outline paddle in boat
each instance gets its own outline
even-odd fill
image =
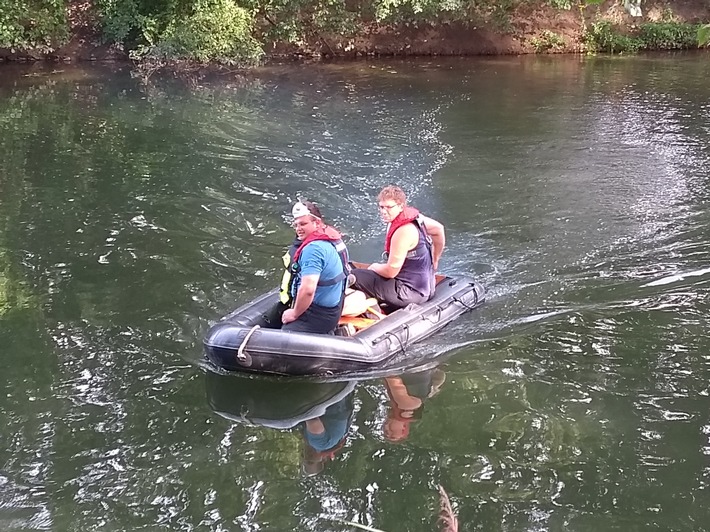
[[[230,371],[287,375],[316,376],[329,376],[374,370],[385,366],[388,361],[411,345],[433,334],[461,315],[481,305],[485,299],[485,291],[482,285],[470,277],[437,275],[435,295],[425,304],[413,304],[388,314],[380,312],[375,300],[367,300],[362,313],[356,316],[343,316],[337,329],[333,335],[281,331],[279,323],[273,323],[273,310],[279,302],[277,288],[236,309],[210,328],[204,339],[204,348],[207,359],[220,368]],[[356,267],[368,267],[363,263],[351,263]]]

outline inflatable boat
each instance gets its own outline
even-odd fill
[[[433,334],[464,313],[478,307],[486,299],[483,285],[468,277],[437,276],[435,296],[425,304],[408,306],[390,313],[378,320],[364,320],[372,322],[350,335],[331,335],[281,331],[273,325],[273,310],[278,303],[278,289],[273,290],[238,308],[209,329],[204,339],[204,348],[207,359],[220,368],[230,371],[303,376],[329,376],[369,371],[385,366],[395,355],[406,351],[407,347]]]

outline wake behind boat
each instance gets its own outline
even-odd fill
[[[423,304],[408,306],[393,312],[376,321],[364,319],[367,324],[350,336],[317,334],[282,331],[269,323],[269,315],[278,301],[278,289],[273,290],[238,308],[209,329],[204,339],[205,355],[212,363],[223,369],[231,371],[289,375],[328,376],[377,369],[386,365],[389,360],[412,344],[433,334],[464,313],[481,305],[485,299],[485,290],[481,284],[469,277],[438,276],[434,298]]]

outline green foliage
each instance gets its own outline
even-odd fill
[[[342,35],[353,34],[365,24],[372,21],[387,24],[398,24],[437,23],[455,21],[467,21],[488,22],[498,27],[506,25],[509,12],[523,0],[376,0],[362,1],[340,0],[243,0],[240,4],[252,11],[260,24],[260,31],[264,41],[281,40],[297,43],[313,37],[318,37],[331,33]]]
[[[576,6],[577,8],[582,9],[586,8],[587,6],[601,4],[605,1],[603,0],[545,0],[548,5],[557,9],[561,9],[567,11],[571,9]]]
[[[662,9],[661,15],[660,22],[678,22],[678,18],[670,7],[671,6],[667,6]]]
[[[591,52],[620,53],[635,53],[643,47],[643,41],[637,37],[629,36],[618,32],[610,22],[606,21],[599,21],[592,24],[585,34],[584,39],[589,51]]]
[[[500,0],[496,2],[487,1],[472,3],[476,7],[471,9],[480,17],[483,24],[489,24],[498,31],[511,32],[513,28],[510,18],[510,14],[521,2],[521,0]],[[491,15],[486,16],[487,12]]]
[[[390,24],[440,23],[462,21],[502,31],[510,29],[510,12],[526,0],[94,0],[93,4],[98,13],[105,41],[121,43],[134,59],[216,61],[231,64],[254,64],[263,54],[262,45],[276,40],[299,44],[310,43],[334,34],[344,37],[355,34],[369,21]],[[586,45],[591,52],[632,53],[642,49],[677,49],[710,43],[710,24],[699,27],[677,21],[671,10],[667,8],[661,22],[642,24],[636,37],[620,33],[610,22],[598,21],[588,28],[585,13],[590,6],[599,4],[604,0],[544,0],[556,9],[578,8],[582,17]],[[69,0],[0,0],[0,47],[21,51],[33,49],[49,53],[68,38],[68,29],[66,11]],[[550,31],[545,31],[529,41],[538,53],[560,48],[565,44],[560,36]]]
[[[342,36],[353,35],[368,21],[396,24],[466,20],[486,21],[499,28],[505,26],[509,13],[521,0],[371,0],[362,2],[349,0],[236,0],[144,0],[96,0],[103,22],[106,39],[122,43],[132,52],[132,57],[162,59],[181,58],[252,63],[262,54],[255,38],[263,44],[275,41],[283,41],[301,44],[336,34]]]
[[[326,33],[351,34],[356,30],[356,21],[360,14],[357,4],[351,10],[345,0],[321,0],[317,1],[301,0],[243,0],[242,5],[253,13],[261,24],[261,36],[264,41],[271,41],[282,40],[288,42],[299,42],[311,36],[316,36]]]
[[[131,57],[138,59],[166,60],[187,59],[203,62],[214,61],[230,64],[254,64],[263,53],[259,44],[252,35],[254,23],[252,15],[247,9],[240,7],[232,0],[97,0],[102,17],[105,36],[108,40],[123,43],[131,52]]]
[[[443,15],[455,15],[465,13],[475,2],[464,0],[375,0],[371,3],[374,9],[375,16],[378,21],[401,21],[423,19],[436,19]]]
[[[194,1],[186,0],[96,0],[97,9],[101,16],[105,38],[109,41],[122,42],[131,47],[137,44],[154,44],[162,33],[176,21],[190,14]]]
[[[707,46],[710,42],[710,24],[706,24],[698,28],[697,34],[698,46]]]
[[[558,34],[548,30],[544,30],[537,36],[531,39],[530,43],[537,53],[541,53],[556,49],[558,50],[564,47],[564,39]]]
[[[646,49],[656,50],[687,49],[696,46],[697,42],[697,34],[698,26],[686,23],[670,22],[641,23],[639,34],[640,39],[643,41]]]
[[[690,24],[677,22],[651,22],[641,24],[637,35],[631,36],[620,33],[607,21],[600,21],[593,24],[591,28],[585,35],[585,42],[591,52],[622,53],[634,53],[640,50],[658,50],[687,49],[697,45],[698,26]]]
[[[65,42],[68,36],[68,31],[65,0],[0,0],[0,47],[22,50],[38,49],[43,52],[50,52],[57,46]]]
[[[547,4],[557,9],[564,10],[570,10],[574,5],[580,9],[584,9],[590,5],[597,5],[601,4],[606,0],[546,0]]]
[[[551,6],[556,9],[565,10],[570,10],[573,5],[573,0],[547,0],[547,3]]]
[[[146,49],[146,55],[159,58],[196,60],[201,62],[214,61],[230,64],[234,63],[251,64],[257,62],[263,53],[259,44],[252,36],[252,17],[245,9],[238,7],[232,0],[198,0],[191,15],[183,19],[174,21],[161,35],[156,34],[154,28],[152,37],[158,42]]]
[[[122,2],[118,0],[98,0],[97,5],[102,17],[104,35],[105,39],[109,41],[122,42],[135,30],[140,27],[140,16],[138,12],[136,2],[129,0]]]

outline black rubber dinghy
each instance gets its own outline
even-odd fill
[[[207,332],[204,341],[205,354],[212,363],[228,371],[307,376],[327,376],[372,370],[385,366],[389,360],[412,344],[431,335],[464,313],[482,304],[485,299],[485,289],[470,277],[440,277],[434,297],[425,304],[409,306],[391,313],[383,319],[351,336],[347,336],[286,332],[269,326],[269,317],[278,301],[278,291],[274,290],[261,296],[230,313]]]

